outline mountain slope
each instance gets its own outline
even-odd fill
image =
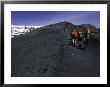
[[[69,45],[69,41],[70,37],[69,33],[70,31],[70,26],[72,30],[73,27],[75,26],[70,23],[65,22],[68,24],[64,30],[64,27],[66,26],[62,25],[66,23],[64,22],[55,24],[43,27],[43,29],[39,30],[40,31],[35,30],[25,35],[16,37],[12,39],[12,51],[11,70],[12,76],[27,76],[25,77],[32,76],[36,76],[40,77],[44,76],[51,77],[66,77],[71,76],[69,77],[76,76],[78,77],[83,76],[81,77],[86,76],[100,76],[100,42],[96,39],[95,38],[89,41],[89,45],[87,51],[85,51],[78,49],[78,48],[71,45]]]

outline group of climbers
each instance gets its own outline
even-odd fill
[[[88,45],[88,41],[91,37],[91,29],[88,27],[84,28],[84,31],[82,33],[78,27],[74,29],[73,29],[70,34],[72,39],[72,41],[74,46],[77,46],[81,49],[86,49]]]

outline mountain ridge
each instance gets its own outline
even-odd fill
[[[65,22],[59,22],[54,24],[50,24],[45,26],[43,26],[39,28],[32,30],[28,33],[26,34],[32,33],[30,34],[34,33],[32,34],[38,33],[38,31],[45,31],[49,30],[47,31],[56,30],[63,30],[68,29],[68,32],[72,31],[70,30],[77,28],[75,27],[79,27],[80,31],[83,32],[85,27],[89,26],[95,34],[96,31],[97,33],[97,29],[94,25],[90,24],[87,24],[75,25],[69,22],[63,21]],[[21,36],[21,35],[20,34],[20,36]],[[24,36],[24,35],[23,34],[23,36]]]

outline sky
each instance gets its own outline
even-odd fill
[[[28,25],[28,26],[32,25],[37,26],[43,26],[56,23],[64,21],[70,22],[76,25],[85,24],[92,24],[97,27],[100,27],[100,12],[98,11],[12,11],[11,14],[11,25]]]

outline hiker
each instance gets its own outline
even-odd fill
[[[91,30],[88,26],[87,31],[87,38],[90,39],[91,39]]]
[[[88,46],[88,38],[89,40],[88,35],[88,30],[89,29],[85,28],[84,35],[84,48],[85,50]]]
[[[73,45],[75,45],[75,38],[76,40],[75,35],[75,29],[70,31],[72,32],[70,33],[72,40]]]
[[[79,33],[79,29],[73,29],[71,32],[71,36],[73,43],[74,46],[77,46],[77,38]]]
[[[83,44],[84,35],[83,32],[79,32],[78,41],[78,45],[80,49],[82,48]]]

